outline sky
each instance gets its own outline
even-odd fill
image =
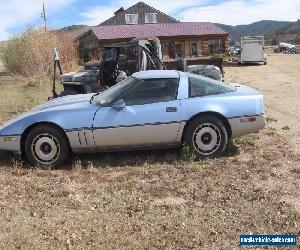
[[[247,24],[262,20],[297,21],[300,17],[300,0],[231,0],[227,1],[219,0],[154,0],[150,1],[146,0],[144,2],[176,18],[181,21],[203,21],[221,23],[232,25]],[[108,18],[112,16],[115,11],[121,7],[127,8],[139,1],[137,0],[129,0],[125,1],[117,0],[44,0],[47,14],[47,20],[49,28],[59,28],[70,25],[77,24],[97,25]],[[21,32],[32,26],[44,24],[41,17],[42,5],[42,0],[0,0],[0,41],[6,40],[15,33]]]

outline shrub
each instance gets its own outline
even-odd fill
[[[7,41],[3,49],[2,48],[1,58],[7,71],[24,76],[31,76],[41,78],[50,77],[53,73],[53,62],[52,55],[54,47],[59,49],[61,64],[64,71],[70,71],[76,67],[76,50],[70,37],[62,33],[56,33],[51,31],[45,32],[35,29],[30,29],[23,33],[17,34]]]
[[[181,148],[180,156],[181,160],[185,162],[190,163],[194,162],[197,158],[194,152],[185,144],[183,144]]]

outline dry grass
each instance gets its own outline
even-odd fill
[[[53,76],[53,49],[56,48],[60,51],[60,59],[63,71],[71,71],[78,68],[76,54],[76,50],[73,44],[71,37],[63,33],[45,32],[41,30],[29,29],[28,31],[15,35],[6,42],[0,52],[0,57],[7,71],[19,75],[30,77],[35,76],[44,78]]]
[[[4,70],[4,66],[2,62],[1,61],[0,59],[0,72],[3,72]]]
[[[1,197],[0,206],[1,239],[0,248],[29,248],[54,249],[67,247],[68,244],[76,249],[90,248],[117,249],[179,248],[184,249],[198,248],[207,249],[231,249],[238,248],[238,236],[243,233],[294,233],[300,230],[299,213],[292,200],[299,196],[299,164],[299,157],[289,150],[285,140],[271,129],[266,129],[263,133],[236,140],[228,151],[228,155],[215,160],[185,164],[178,159],[172,162],[168,159],[177,158],[177,151],[133,153],[113,154],[101,154],[96,158],[84,155],[75,161],[71,170],[48,171],[35,169],[24,169],[19,162],[12,162],[6,153],[1,155],[7,160],[2,160],[0,172]]]
[[[232,142],[223,156],[217,159],[190,163],[182,161],[177,150],[153,151],[74,156],[64,169],[54,171],[48,170],[32,169],[15,160],[9,153],[0,153],[0,249],[167,249],[239,249],[239,235],[252,233],[267,234],[296,233],[300,231],[300,183],[300,156],[295,153],[281,131],[272,127],[276,122],[270,115],[269,124],[263,132],[243,137]],[[50,86],[40,85],[31,87],[24,81],[2,74],[0,78],[1,97],[0,102],[0,123],[46,99],[50,94]]]

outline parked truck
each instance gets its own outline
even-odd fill
[[[262,36],[244,36],[246,37],[241,37],[240,46],[241,48],[240,53],[238,56],[238,64],[255,63],[262,63],[267,64],[267,57],[265,53],[264,52],[264,37]]]
[[[296,54],[297,52],[296,46],[289,43],[281,42],[278,47],[274,49],[274,52],[277,53],[284,52],[282,53]]]

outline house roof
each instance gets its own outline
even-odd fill
[[[103,26],[97,26],[91,27],[91,30],[99,40],[107,40],[122,39],[140,37],[165,37],[192,36],[215,35],[224,35],[228,34],[222,29],[214,24],[207,22],[184,22],[180,23],[167,23],[153,24],[131,25]]]
[[[157,13],[158,15],[158,23],[171,23],[178,22],[180,21],[171,16],[166,14],[161,11],[156,9],[149,5],[143,2],[139,2],[125,10],[123,9],[125,8],[121,8],[115,12],[115,15],[99,24],[99,25],[103,26],[114,25],[121,25],[126,24],[125,19],[125,15],[128,14],[139,14],[138,21],[139,24],[143,24],[145,23],[145,19],[143,15],[146,13]]]

